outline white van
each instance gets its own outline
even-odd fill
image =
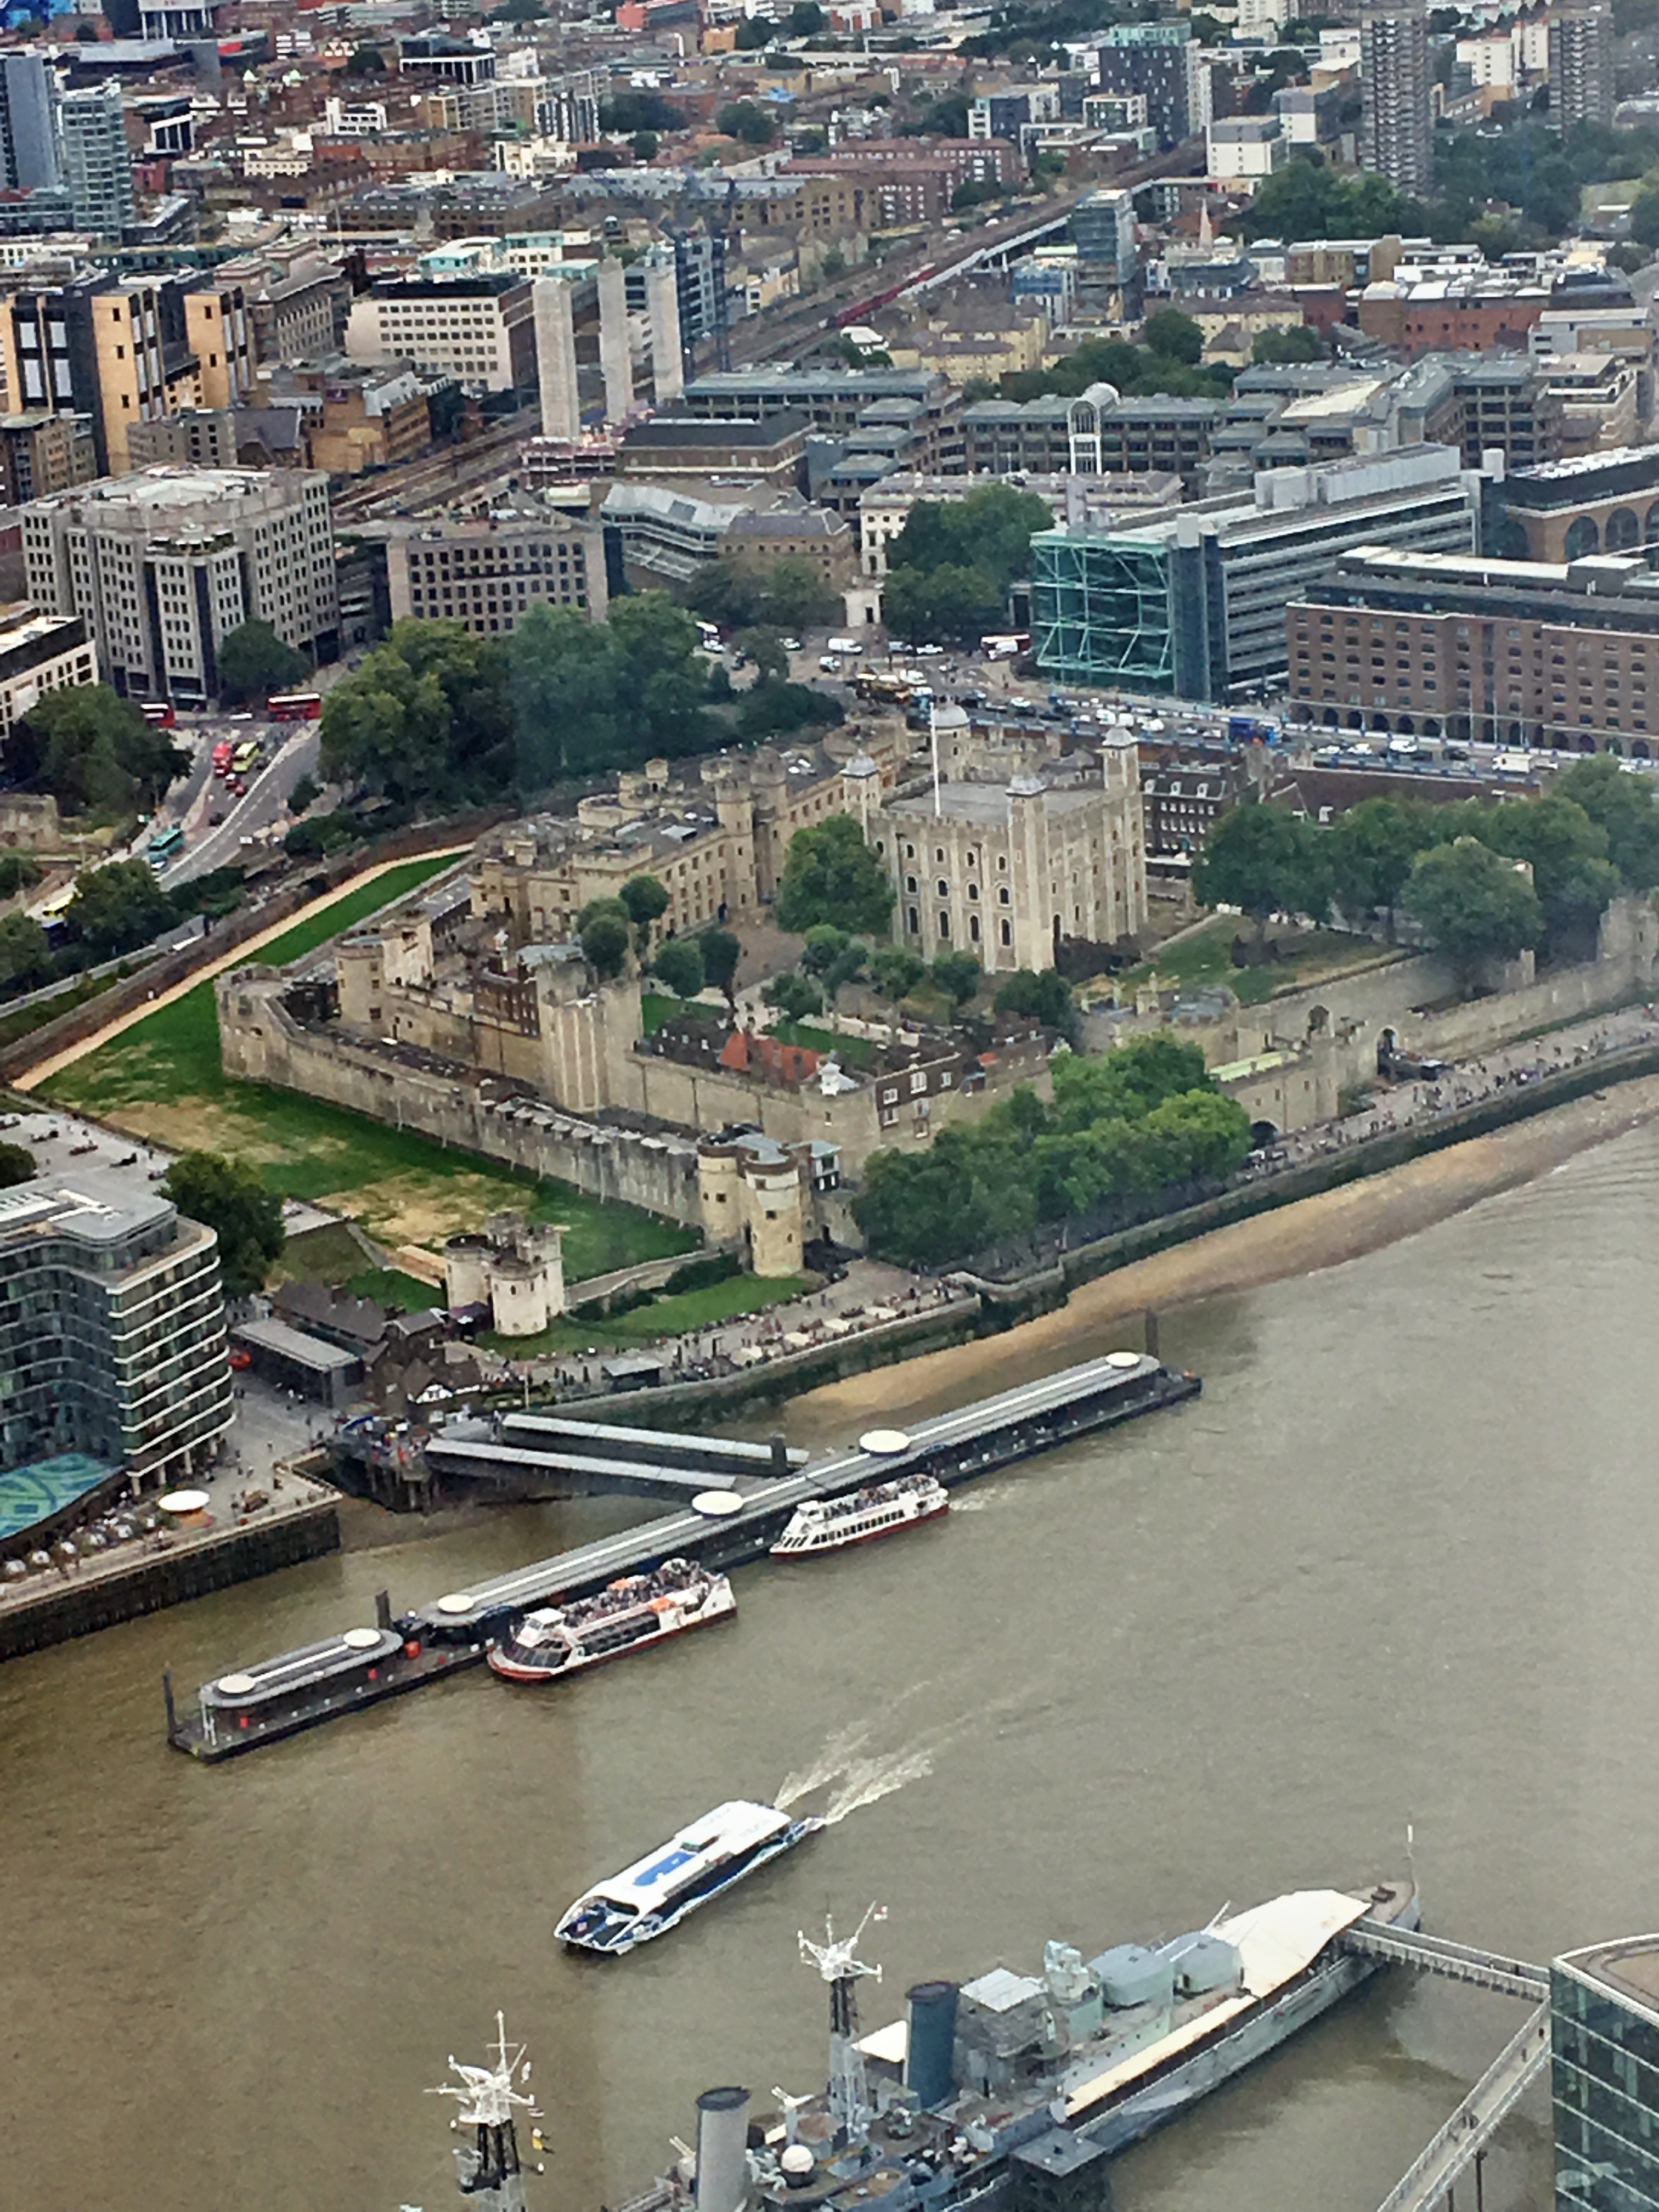
[[[842,635],[830,637],[826,641],[828,653],[852,656],[860,655],[864,649],[861,642],[854,637]]]
[[[1500,751],[1495,755],[1492,763],[1493,772],[1496,775],[1526,777],[1531,774],[1532,764],[1529,753],[1523,751]]]

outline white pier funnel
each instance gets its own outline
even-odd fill
[[[698,2121],[696,2194],[696,2212],[744,2212],[748,2202],[747,2124],[750,2093],[747,2088],[728,2086],[708,2089],[697,2097]]]

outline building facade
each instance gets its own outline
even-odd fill
[[[58,118],[62,141],[64,181],[69,191],[74,225],[99,237],[118,240],[136,219],[131,157],[126,143],[121,93],[117,86],[105,85],[68,93],[62,97]]]
[[[1480,523],[1479,478],[1462,470],[1454,448],[1422,446],[1376,458],[1262,471],[1250,495],[1198,501],[1163,520],[1122,531],[1057,530],[1033,538],[1031,595],[1034,651],[1043,673],[1066,680],[1114,685],[1214,703],[1256,696],[1285,670],[1285,605],[1322,575],[1339,554],[1362,545],[1405,544],[1457,554],[1474,548]]]
[[[353,302],[346,325],[344,350],[352,360],[376,362],[397,358],[447,372],[464,385],[494,392],[531,392],[537,387],[536,339],[530,281],[505,275],[436,278],[392,278],[382,280]]]
[[[32,1182],[0,1194],[0,1464],[10,1466],[74,1449],[127,1469],[141,1484],[163,1484],[202,1462],[232,1423],[234,1405],[216,1242],[212,1231],[186,1220],[156,1191],[137,1198],[124,1181],[96,1170],[76,1177],[75,1189],[53,1190]]]
[[[1602,0],[1589,0],[1589,4],[1574,4],[1552,7],[1547,21],[1548,120],[1553,127],[1564,131],[1580,121],[1611,125],[1614,106],[1614,27],[1612,8]]]
[[[29,714],[43,695],[53,690],[96,682],[99,672],[96,653],[82,619],[45,614],[27,605],[10,611],[10,619],[0,618],[0,746],[15,722]]]
[[[289,644],[319,659],[332,659],[338,650],[339,617],[327,481],[319,471],[192,469],[158,467],[35,501],[23,514],[24,558],[29,595],[43,611],[84,620],[108,682],[128,696],[202,704],[219,694],[218,650],[225,635],[252,617],[266,619]]]
[[[1382,177],[1399,191],[1427,200],[1432,187],[1432,119],[1428,92],[1430,83],[1426,0],[1369,0],[1360,11],[1361,78],[1360,166]]]
[[[387,525],[387,576],[392,618],[458,619],[479,635],[510,633],[534,605],[565,606],[592,621],[604,621],[608,607],[602,536],[596,526],[550,514],[534,521],[441,520]]]
[[[1659,741],[1659,578],[1639,555],[1603,555],[1558,564],[1419,554],[1416,550],[1367,547],[1334,562],[1328,578],[1296,593],[1285,615],[1291,712],[1329,729],[1373,729],[1480,739],[1506,745],[1655,757]]]
[[[1605,2208],[1644,2208],[1659,2202],[1659,1936],[1649,1936],[1589,1948],[1558,1957],[1552,1966],[1550,2005],[1551,2074],[1557,2212],[1605,2212]]]
[[[40,411],[0,416],[0,501],[9,506],[24,505],[33,499],[94,480],[98,472],[91,420],[84,415]]]

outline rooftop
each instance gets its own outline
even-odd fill
[[[1577,1978],[1598,1984],[1621,2002],[1636,2008],[1659,2027],[1659,1935],[1649,1935],[1598,1944],[1565,1954],[1555,1963]]]

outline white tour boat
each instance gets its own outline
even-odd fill
[[[836,1498],[808,1500],[797,1508],[785,1530],[770,1549],[772,1556],[787,1558],[832,1551],[884,1536],[946,1512],[950,1496],[943,1485],[929,1474],[909,1474]]]
[[[488,1664],[498,1675],[520,1683],[538,1683],[566,1676],[691,1629],[736,1614],[736,1601],[727,1577],[681,1559],[672,1559],[650,1574],[623,1577],[596,1595],[563,1607],[540,1608],[527,1613],[504,1641],[488,1653]]]
[[[694,1911],[825,1826],[819,1817],[795,1819],[771,1806],[735,1800],[719,1806],[638,1862],[594,1887],[568,1909],[557,1925],[557,1938],[571,1946],[605,1955],[618,1955],[668,1930]]]

